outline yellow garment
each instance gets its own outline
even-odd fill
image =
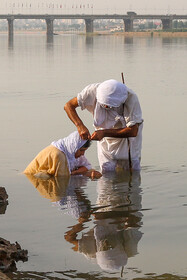
[[[41,151],[39,153],[31,162],[24,171],[25,174],[29,174],[33,175],[39,173],[43,173],[48,174],[54,176],[70,176],[69,171],[67,159],[65,154],[52,145],[49,145]]]
[[[68,186],[70,177],[69,176],[53,177],[49,178],[51,179],[45,180],[40,178],[36,178],[36,177],[32,175],[26,174],[26,175],[29,180],[39,192],[41,196],[48,199],[52,202],[58,201],[63,197],[66,195],[66,190]]]

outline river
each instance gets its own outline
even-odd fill
[[[73,34],[62,34],[54,37],[53,41],[47,41],[45,34],[15,34],[13,42],[8,42],[7,34],[0,34],[0,77],[0,118],[1,122],[0,155],[0,186],[4,186],[9,196],[6,211],[0,215],[1,236],[13,243],[17,241],[23,249],[27,249],[29,257],[27,263],[17,262],[17,272],[8,275],[12,279],[126,279],[130,280],[135,279],[187,279],[186,245],[187,237],[187,221],[186,217],[187,203],[186,179],[187,175],[187,126],[186,122],[187,110],[186,76],[187,62],[187,38],[155,37],[129,37],[108,35],[92,36]],[[83,177],[76,178],[72,177],[69,181],[51,180],[47,185],[27,178],[22,172],[37,153],[53,141],[66,136],[76,128],[66,116],[63,106],[69,99],[74,97],[88,84],[112,78],[121,81],[121,72],[124,73],[125,83],[137,93],[142,107],[144,121],[141,172],[130,175],[125,173],[118,176],[105,177],[92,181]],[[95,142],[86,153],[94,168],[99,170]],[[89,129],[93,133],[92,117],[88,112],[78,110]]]

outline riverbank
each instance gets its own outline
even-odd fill
[[[73,31],[54,31],[54,35],[72,34],[83,35],[91,36],[108,35],[116,36],[133,37],[187,37],[187,32],[176,32],[156,31],[152,31],[132,32],[119,32],[101,31],[97,31],[93,33],[89,33]],[[19,31],[15,30],[14,33],[15,34],[46,34],[46,31],[41,30],[27,30]],[[9,32],[5,31],[0,31],[0,34],[6,34]]]
[[[130,36],[145,37],[143,36],[148,37],[150,36],[155,37],[187,37],[187,32],[153,32],[155,31],[151,32],[151,31],[149,32],[126,32],[122,34],[125,36]],[[121,34],[116,34],[119,35]]]
[[[98,35],[112,35],[117,36],[134,37],[187,37],[187,32],[173,32],[151,31],[147,31],[143,32],[112,32],[96,32],[93,34]]]

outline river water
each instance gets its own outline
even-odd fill
[[[187,111],[186,77],[187,61],[187,38],[137,37],[130,37],[103,35],[90,37],[74,34],[54,36],[53,42],[46,40],[45,34],[15,34],[13,42],[8,42],[7,34],[0,34],[0,41],[0,118],[1,122],[0,153],[0,186],[4,186],[9,196],[7,207],[0,216],[0,236],[12,242],[17,241],[23,249],[28,249],[28,262],[17,262],[17,272],[8,275],[12,279],[164,279],[187,279],[186,245],[187,241],[187,185],[187,127],[186,123]],[[75,129],[65,113],[63,107],[66,101],[75,96],[87,84],[113,78],[121,81],[121,72],[124,73],[126,84],[138,94],[142,107],[144,122],[142,158],[142,168],[141,173],[113,175],[92,181],[83,177],[72,177],[69,181],[53,180],[46,182],[34,180],[23,175],[22,171],[38,152],[53,141],[66,136]],[[94,168],[99,169],[95,142],[86,153]],[[88,112],[78,110],[89,129],[93,132],[92,119]]]

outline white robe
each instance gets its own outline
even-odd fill
[[[97,142],[98,154],[98,158],[100,166],[102,172],[112,171],[116,169],[117,167],[125,169],[129,169],[129,147],[130,146],[131,161],[132,165],[132,169],[139,170],[140,168],[141,149],[142,143],[142,134],[143,122],[141,109],[137,95],[130,89],[125,86],[127,92],[124,93],[125,96],[119,96],[119,100],[121,97],[121,105],[118,107],[113,107],[110,109],[104,109],[97,100],[98,89],[100,85],[100,83],[89,85],[85,88],[77,95],[78,103],[82,110],[86,109],[93,114],[94,122],[94,126],[96,130],[102,129],[119,128],[130,127],[136,124],[139,124],[138,134],[136,137],[126,138],[120,138],[106,137],[101,140]],[[129,144],[128,146],[128,138],[129,140]]]

